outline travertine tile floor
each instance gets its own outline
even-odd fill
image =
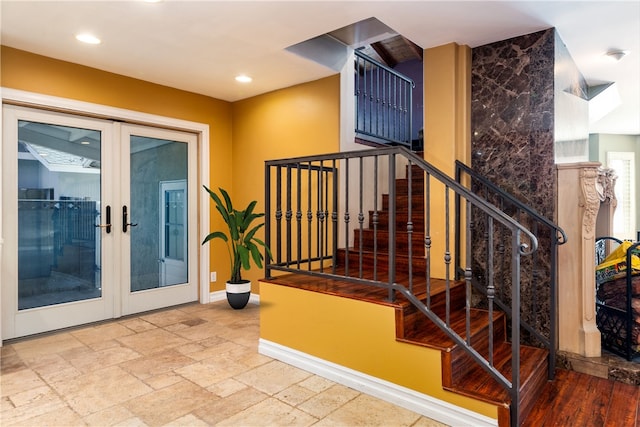
[[[225,300],[207,305],[193,304],[8,343],[1,348],[2,364],[0,383],[2,397],[0,419],[1,426],[204,426],[211,425],[232,426],[329,425],[356,426],[443,426],[438,422],[262,355],[258,354],[259,306],[250,304],[242,311],[231,310]]]

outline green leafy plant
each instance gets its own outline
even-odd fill
[[[242,283],[241,269],[250,270],[251,259],[259,268],[263,267],[262,262],[264,258],[259,247],[265,248],[269,257],[270,251],[263,241],[254,236],[257,231],[264,226],[264,222],[253,225],[255,220],[264,217],[264,213],[255,213],[254,211],[257,201],[253,201],[243,210],[234,209],[231,199],[225,189],[219,188],[220,196],[206,186],[203,186],[210,196],[228,228],[228,234],[221,231],[215,231],[206,236],[202,243],[203,245],[213,239],[219,238],[226,243],[229,254],[231,266],[231,277],[228,283]]]

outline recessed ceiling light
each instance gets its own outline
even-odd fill
[[[76,39],[84,43],[91,44],[100,44],[101,40],[98,38],[90,34],[86,33],[76,34]]]
[[[252,78],[246,75],[239,75],[235,77],[235,80],[242,83],[248,83],[252,81]]]
[[[83,140],[82,142],[81,140],[81,145],[90,145],[90,141]]]

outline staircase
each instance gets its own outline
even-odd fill
[[[396,337],[399,341],[436,349],[442,352],[443,371],[442,376],[443,386],[447,390],[499,406],[499,426],[510,426],[510,395],[486,370],[472,360],[469,354],[413,305],[406,301],[396,311]],[[424,222],[414,220],[412,233],[407,233],[408,205],[408,178],[401,178],[397,180],[396,241],[396,281],[401,284],[408,274],[408,264],[412,265],[414,293],[425,303],[427,298],[425,273]],[[352,269],[359,265],[361,252],[364,278],[373,278],[373,264],[381,275],[386,277],[388,262],[388,232],[374,230],[374,214],[377,214],[377,226],[383,230],[387,229],[389,218],[389,195],[384,193],[381,211],[370,211],[367,228],[354,230],[354,248],[338,250],[339,268],[344,269],[348,258]],[[520,367],[521,373],[519,419],[524,420],[547,382],[548,360],[548,351],[536,347],[522,346],[520,350]],[[511,380],[512,359],[511,346],[508,341],[505,314],[496,310],[493,314],[493,364],[507,379]],[[465,306],[466,296],[464,281],[453,281],[450,285],[450,326],[459,336],[465,336],[466,326]],[[471,343],[485,358],[489,359],[489,316],[486,310],[472,308],[470,312]],[[420,169],[414,166],[411,202],[413,219],[424,217],[424,181]],[[446,317],[446,281],[432,278],[430,294],[431,309],[441,318]],[[413,257],[409,259],[405,254],[411,244]]]
[[[520,262],[537,249],[537,238],[506,214],[428,164],[420,157],[400,147],[271,161],[266,162],[266,209],[265,235],[274,257],[266,270],[266,277],[272,277],[271,270],[294,273],[293,279],[273,278],[274,282],[361,300],[392,305],[396,312],[396,341],[441,351],[442,383],[445,390],[497,406],[499,426],[519,425],[524,421],[547,382],[549,367],[549,350],[520,344],[520,313],[511,309],[500,296],[494,294],[494,277],[499,269],[501,280],[509,274],[509,297],[522,303],[520,274],[526,267]],[[450,240],[450,218],[445,214],[446,227],[438,224],[438,230],[431,229],[429,208],[450,212],[453,196],[460,198],[466,229],[455,237],[461,241],[452,254],[432,253],[431,240],[437,238]],[[483,235],[487,248],[502,244],[502,259],[494,262],[491,248],[486,251],[483,294],[472,292],[472,284],[481,270],[468,259],[458,265],[461,246],[468,255],[474,250],[474,233]],[[428,277],[434,264],[443,262],[445,271],[461,268],[467,272],[466,280]],[[360,202],[354,204],[348,189],[339,189],[338,175],[349,183],[359,182]],[[366,192],[373,194],[373,209],[365,210],[361,195]],[[349,247],[338,247],[339,235],[351,236]],[[432,198],[436,184],[444,190],[445,200]],[[402,177],[396,179],[396,170],[403,160],[407,164]],[[320,283],[316,289],[304,283],[314,276]],[[503,240],[494,239],[492,230],[500,228]],[[483,309],[470,307],[472,298],[481,302]],[[378,194],[378,187],[389,187],[388,194]],[[498,306],[504,307],[515,320],[498,310]],[[473,221],[482,221],[482,227],[475,231]],[[531,324],[522,328],[532,333]],[[483,219],[472,217],[479,213]]]

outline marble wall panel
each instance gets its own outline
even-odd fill
[[[582,107],[586,92],[586,86],[555,30],[549,29],[478,47],[472,50],[472,95],[471,116],[472,138],[472,168],[501,188],[542,215],[546,219],[553,221],[556,212],[557,188],[555,169],[556,135],[567,135],[571,128],[589,121]],[[554,234],[535,224],[507,206],[506,212],[534,232],[538,237],[540,248],[533,256],[521,258],[521,272],[522,316],[548,337],[550,330],[550,259]],[[501,245],[509,246],[511,238],[502,231],[493,231],[494,259],[487,257],[489,236],[486,219],[479,214],[473,218],[473,274],[484,287],[489,284],[489,267],[493,263],[494,273],[500,271],[501,278],[494,277],[492,284],[496,286],[496,295],[510,299],[510,292],[511,282],[510,270],[505,280],[505,264],[510,266],[508,260],[501,260],[496,255]],[[565,64],[560,78],[556,77],[559,60]],[[558,97],[567,97],[559,102]]]

